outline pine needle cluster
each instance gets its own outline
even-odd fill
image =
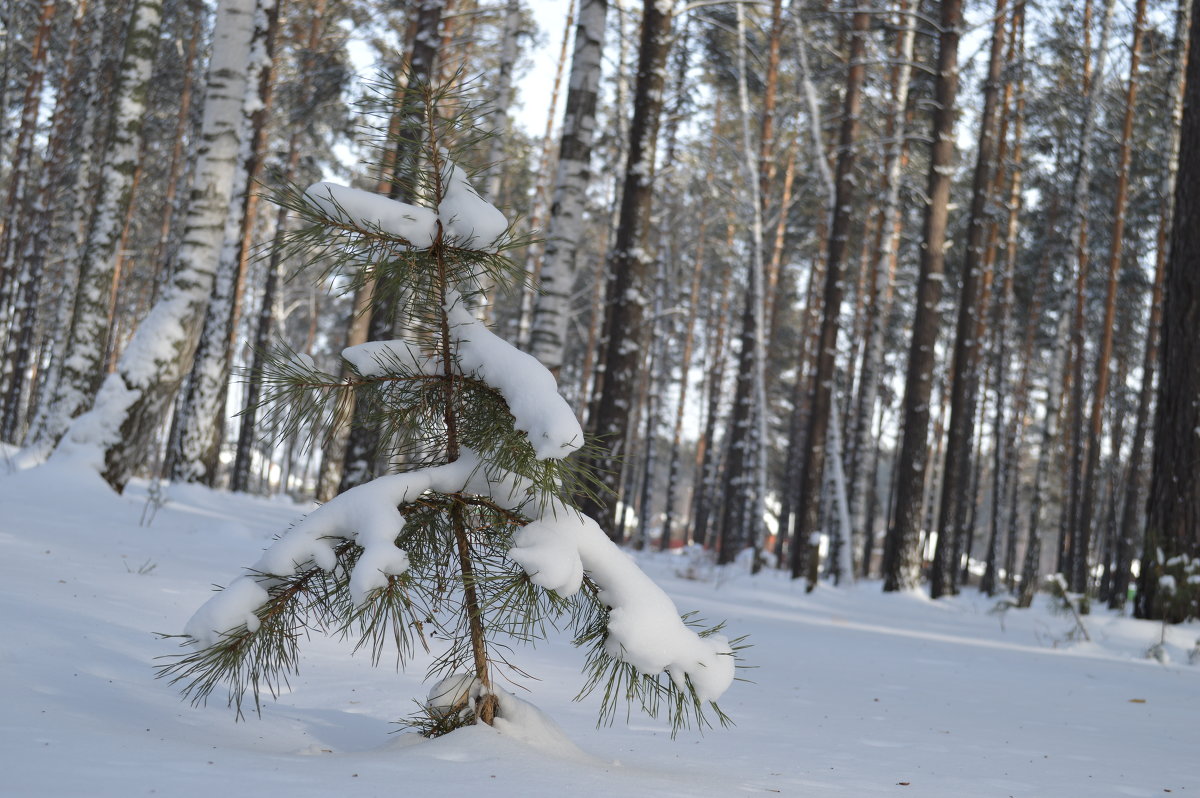
[[[429,734],[444,733],[465,722],[490,722],[498,707],[491,685],[499,670],[522,674],[513,656],[515,646],[544,638],[552,627],[569,627],[587,655],[585,694],[602,691],[601,722],[612,722],[620,704],[636,705],[654,717],[664,710],[673,729],[729,721],[714,702],[701,701],[689,679],[639,672],[607,647],[609,610],[590,577],[570,598],[540,587],[508,556],[515,534],[550,505],[574,512],[572,498],[597,490],[598,483],[581,467],[591,446],[582,444],[582,457],[538,457],[500,390],[462,367],[450,330],[449,307],[456,302],[477,308],[487,285],[510,285],[525,275],[504,253],[529,244],[509,231],[493,242],[466,242],[449,237],[440,221],[432,244],[415,241],[334,203],[318,206],[300,185],[283,185],[273,199],[291,211],[298,223],[283,239],[284,256],[310,276],[349,291],[372,290],[375,308],[390,307],[392,329],[411,345],[405,350],[377,348],[371,363],[352,358],[344,375],[324,373],[311,359],[283,347],[270,354],[259,377],[264,387],[260,410],[281,437],[304,432],[318,446],[353,417],[377,435],[393,473],[404,474],[454,463],[469,449],[488,483],[519,479],[526,492],[520,503],[500,502],[485,493],[428,491],[398,508],[404,523],[394,545],[407,554],[408,567],[362,597],[355,594],[352,576],[364,549],[351,530],[324,536],[334,562],[301,562],[292,573],[248,572],[268,598],[252,612],[257,622],[236,626],[206,645],[184,634],[184,653],[169,658],[159,671],[196,704],[224,686],[228,703],[241,718],[248,699],[259,713],[264,692],[276,697],[297,671],[299,640],[314,631],[346,638],[378,664],[386,655],[405,668],[419,649],[432,655],[427,677],[432,680],[470,673],[481,687],[474,705],[449,712],[422,710],[410,725]],[[477,125],[481,115],[461,88],[429,86],[409,77],[406,85],[384,80],[376,92],[400,102],[387,138],[375,146],[379,168],[391,177],[391,198],[436,210],[446,196],[449,164],[467,165],[488,134]]]

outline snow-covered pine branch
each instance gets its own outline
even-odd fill
[[[350,390],[381,441],[389,441],[398,470],[339,494],[280,536],[247,571],[209,599],[185,626],[186,651],[162,670],[198,702],[223,683],[239,712],[246,693],[275,692],[298,665],[296,648],[304,628],[351,632],[378,657],[389,643],[406,663],[428,623],[447,647],[436,654],[429,672],[464,702],[448,714],[438,687],[422,729],[439,734],[465,722],[503,720],[509,695],[493,687],[493,670],[508,658],[491,655],[497,635],[524,641],[540,637],[546,625],[566,620],[575,628],[577,644],[588,646],[586,691],[603,685],[602,718],[612,719],[617,702],[633,701],[653,715],[665,704],[672,727],[728,720],[714,703],[733,682],[737,647],[714,629],[700,630],[679,613],[672,600],[568,500],[589,478],[568,456],[585,445],[581,428],[545,366],[495,335],[475,317],[470,304],[481,279],[520,271],[501,254],[514,244],[504,215],[477,193],[461,165],[469,156],[446,143],[473,139],[457,128],[467,118],[438,116],[439,91],[417,84],[407,97],[424,120],[421,139],[390,143],[414,148],[429,170],[413,204],[326,182],[286,190],[281,198],[305,223],[288,250],[337,274],[369,272],[379,287],[396,297],[398,338],[350,347],[343,352],[349,377],[332,377],[291,351],[278,354],[263,382],[282,428],[312,432],[330,417],[329,402]]]

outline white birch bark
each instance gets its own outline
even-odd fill
[[[95,395],[102,374],[107,346],[109,302],[123,220],[132,197],[132,186],[140,144],[143,117],[161,21],[161,0],[135,0],[113,102],[115,106],[112,135],[101,166],[100,189],[82,256],[80,279],[60,373],[51,401],[52,406],[42,431],[48,445],[56,443],[73,419],[86,410]]]
[[[199,154],[178,266],[162,296],[139,327],[121,357],[115,372],[106,378],[90,411],[73,421],[54,453],[54,459],[77,459],[100,472],[113,487],[121,491],[147,449],[165,408],[191,363],[216,272],[238,160],[241,121],[254,23],[255,0],[223,0],[218,8],[206,88]]]
[[[486,195],[491,201],[496,202],[501,190],[503,171],[503,151],[510,123],[509,110],[513,100],[513,69],[519,55],[519,38],[522,32],[521,25],[522,18],[520,0],[506,0],[501,36],[498,68],[495,79],[495,98],[493,102],[490,124],[494,137],[491,141],[488,160],[490,172],[486,186]]]
[[[534,309],[530,352],[556,375],[562,367],[570,310],[570,298],[575,276],[576,255],[583,228],[591,150],[596,126],[596,105],[599,89],[608,0],[580,0],[555,186],[549,220],[546,231],[546,248],[540,278],[541,291]]]
[[[33,144],[37,127],[43,83],[46,71],[47,46],[56,7],[56,0],[43,0],[37,31],[29,52],[30,70],[27,80],[20,125],[11,160],[5,208],[5,218],[1,221],[0,240],[3,244],[0,248],[0,331],[10,325],[17,326],[15,318],[19,313],[14,304],[20,301],[19,279],[17,275],[18,250],[25,250],[21,243],[21,229],[28,210],[28,187]],[[6,385],[11,376],[11,353],[6,351],[0,376],[0,385]],[[16,336],[11,333],[8,338],[10,349]]]
[[[830,454],[830,479],[834,498],[839,539],[838,545],[837,576],[838,585],[843,580],[854,584],[856,573],[854,556],[859,547],[852,527],[847,492],[847,482],[843,467],[843,444],[841,436],[842,422],[837,396],[831,398],[829,442]]]
[[[76,9],[84,30],[91,21],[91,31],[82,47],[87,56],[79,71],[66,74],[63,79],[76,85],[81,101],[68,100],[69,125],[77,132],[70,143],[77,154],[70,165],[66,184],[70,188],[62,203],[66,206],[64,230],[53,236],[55,248],[60,252],[63,271],[56,304],[59,316],[54,322],[50,350],[53,354],[49,366],[41,379],[36,413],[23,441],[26,449],[23,455],[30,463],[43,461],[56,443],[69,419],[64,419],[60,427],[51,423],[55,416],[55,398],[66,350],[65,344],[70,332],[80,276],[80,263],[92,185],[95,118],[98,112],[98,78],[101,68],[104,34],[103,19],[107,10],[106,0],[94,0],[89,5],[79,4]],[[64,84],[60,87],[58,101],[66,97]]]
[[[25,367],[28,363],[39,272],[31,258],[30,233],[44,206],[41,193],[29,191],[32,144],[37,125],[42,86],[46,70],[46,46],[56,7],[55,0],[44,0],[36,36],[31,49],[31,70],[28,78],[21,122],[10,174],[0,257],[3,261],[0,271],[0,335],[7,328],[0,375],[0,386],[3,390],[3,421],[0,425],[0,440],[15,442],[17,425],[22,405]],[[48,170],[44,168],[40,171],[44,178]]]
[[[175,453],[171,479],[191,482],[205,481],[212,485],[213,474],[208,472],[216,465],[215,451],[223,425],[232,352],[231,339],[238,283],[245,260],[242,234],[247,212],[254,209],[248,195],[257,189],[250,180],[258,154],[255,150],[256,129],[263,119],[260,113],[269,97],[261,96],[270,90],[261,83],[264,71],[270,69],[271,59],[269,39],[276,0],[263,0],[256,13],[238,135],[240,143],[224,227],[223,239],[211,297],[205,313],[203,328],[192,367],[192,381],[181,410],[179,448]]]

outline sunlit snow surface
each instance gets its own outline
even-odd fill
[[[50,466],[10,475],[0,453],[0,791],[3,796],[422,795],[468,792],[485,796],[945,796],[1155,796],[1200,793],[1196,722],[1200,708],[1200,667],[1186,664],[1200,625],[1168,629],[1166,666],[1143,658],[1160,627],[1104,614],[1088,618],[1094,644],[1064,641],[1071,622],[1045,611],[1009,612],[1002,623],[972,591],[950,602],[880,594],[878,582],[805,595],[801,586],[773,573],[757,577],[693,569],[694,580],[679,556],[642,557],[639,562],[679,605],[752,636],[750,684],[737,684],[721,702],[739,727],[670,739],[665,723],[636,715],[609,728],[594,729],[597,698],[573,704],[584,656],[562,636],[515,653],[514,660],[540,681],[522,678],[501,686],[539,708],[516,711],[504,733],[476,726],[432,742],[390,731],[426,694],[423,659],[404,673],[348,655],[348,645],[319,637],[303,642],[301,672],[290,692],[239,724],[220,698],[200,710],[181,702],[175,689],[153,678],[154,658],[176,649],[153,632],[177,632],[232,562],[251,562],[300,509],[294,504],[176,486],[148,528],[138,524],[146,504],[146,484],[134,482],[123,497],[112,494],[96,476]]]

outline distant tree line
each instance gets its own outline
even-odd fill
[[[258,198],[264,186],[306,185],[327,176],[400,199],[418,167],[411,152],[370,150],[362,128],[404,130],[403,102],[354,77],[353,51],[387,73],[461,82],[465,96],[490,104],[492,140],[472,149],[480,189],[534,237],[517,253],[529,286],[490,291],[486,320],[545,363],[599,445],[587,457],[608,493],[579,500],[611,538],[637,546],[703,545],[720,562],[784,568],[810,584],[881,576],[885,591],[927,585],[936,598],[972,584],[1028,602],[1047,574],[1061,573],[1069,588],[1148,617],[1186,618],[1197,610],[1183,587],[1200,554],[1200,43],[1188,0],[1054,2],[930,0],[615,3],[572,0],[549,97],[521,97],[519,81],[544,33],[521,0],[220,0],[16,0],[3,10],[0,73],[0,437],[28,459],[83,457],[119,491],[134,476],[327,499],[381,471],[392,450],[351,407],[316,448],[262,402],[261,359],[276,339],[336,374],[344,347],[397,335],[396,286],[289,278],[298,266],[281,245],[296,219]],[[512,124],[516,102],[548,105],[544,135]]]

